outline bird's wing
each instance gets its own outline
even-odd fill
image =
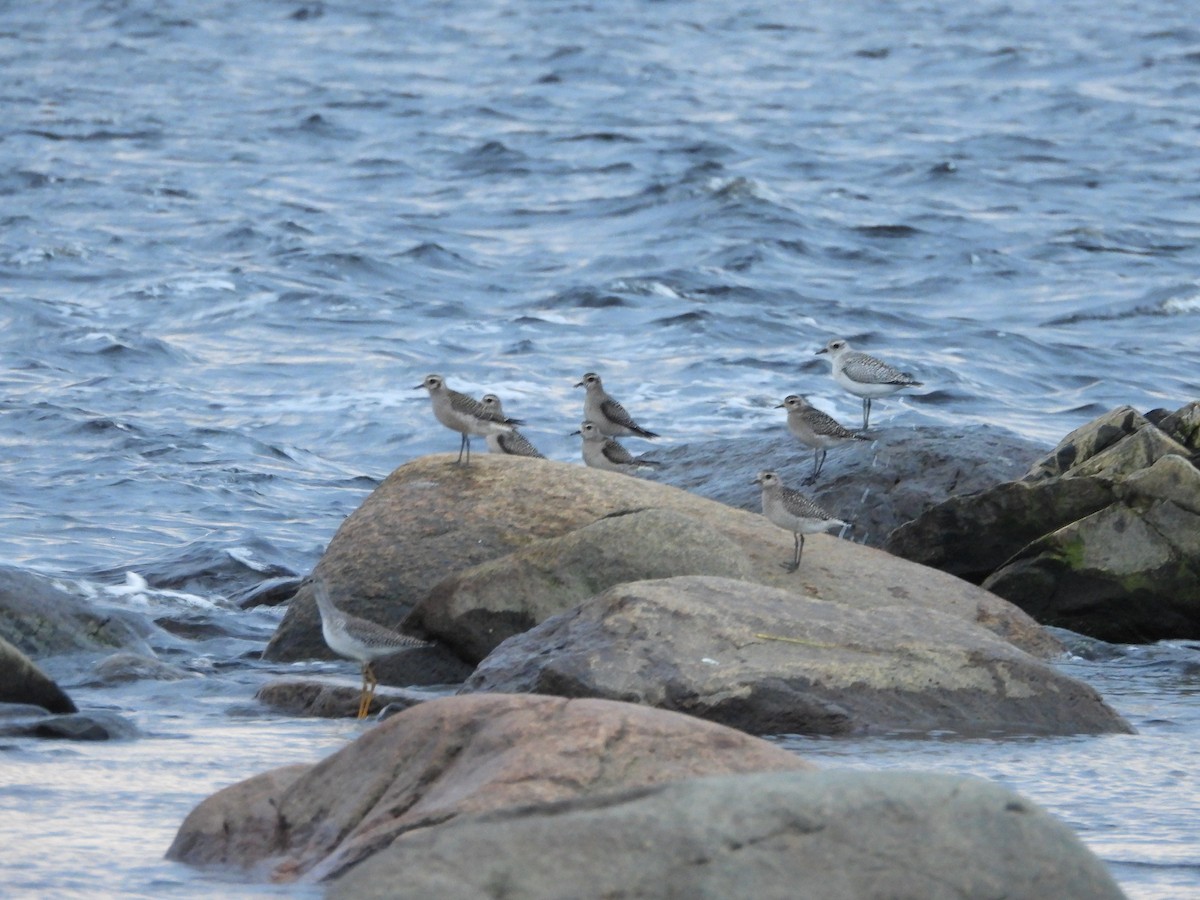
[[[846,355],[843,365],[843,371],[850,380],[865,384],[890,384],[907,385],[916,384],[911,374],[902,371],[870,355],[859,353]]]
[[[621,404],[610,397],[601,401],[600,406],[600,410],[606,418],[615,423],[630,428],[638,428],[636,423]]]
[[[629,465],[635,463],[635,459],[627,449],[617,442],[612,440],[606,440],[602,447],[602,455],[610,462],[619,465]]]
[[[449,391],[451,408],[458,413],[482,420],[513,426],[524,424],[522,420],[508,417],[498,413],[474,398],[456,391]]]
[[[820,410],[811,408],[804,414],[809,425],[816,434],[837,438],[852,438],[856,436],[853,432],[843,426],[831,416]]]
[[[787,511],[795,515],[809,518],[832,519],[833,517],[823,509],[814,501],[806,495],[794,489],[782,485],[781,490],[781,496]]]
[[[546,458],[522,435],[516,431],[498,434],[496,440],[505,454],[541,458]]]

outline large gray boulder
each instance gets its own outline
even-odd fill
[[[949,576],[828,535],[810,536],[801,570],[789,575],[779,565],[791,556],[792,536],[755,513],[739,510],[679,489],[615,473],[552,461],[495,455],[476,456],[469,467],[456,465],[451,454],[416,459],[393,472],[341,526],[315,570],[347,611],[395,628],[404,626],[404,618],[442,580],[550,538],[559,538],[607,516],[652,509],[682,515],[723,536],[730,547],[722,558],[745,557],[749,580],[804,594],[835,599],[858,607],[903,604],[934,607],[983,625],[1033,653],[1056,653],[1059,644],[1011,604]],[[308,586],[298,592],[265,653],[268,659],[329,658]],[[714,562],[688,555],[687,547],[673,546],[680,531],[664,529],[657,540],[638,551],[678,560],[681,576]],[[491,640],[486,634],[456,639],[449,628],[438,631],[441,638],[463,642],[456,652],[469,659]],[[396,677],[382,664],[375,668],[382,682],[415,685],[411,677]],[[513,620],[525,615],[514,604]]]
[[[1200,636],[1200,475],[1197,465],[1200,404],[1194,403],[1154,421],[1125,406],[1071,433],[1054,451],[1034,465],[1024,478],[972,495],[951,498],[893,533],[886,548],[895,554],[960,575],[1016,603],[1040,621],[1112,642],[1131,643]]]
[[[268,772],[221,791],[201,803],[183,822],[167,857],[195,865],[218,865],[242,869],[257,877],[286,881],[304,874],[310,881],[331,878],[414,833],[442,827],[459,817],[498,809],[559,802],[704,775],[811,768],[795,755],[768,742],[698,719],[643,707],[597,700],[566,700],[552,697],[475,695],[434,700],[401,712],[318,764]]]
[[[1014,792],[982,780],[945,774],[827,771],[733,775],[689,780],[625,792],[475,816],[406,836],[349,871],[329,887],[333,900],[440,897],[472,900],[628,897],[787,900],[955,900],[1002,897],[1011,900],[1118,900],[1124,896],[1103,865],[1066,826]]]
[[[1045,447],[997,427],[982,425],[953,428],[938,426],[886,426],[870,429],[870,441],[854,442],[830,450],[820,477],[811,485],[804,484],[812,469],[812,451],[802,446],[787,430],[783,410],[773,434],[699,442],[655,451],[654,458],[664,462],[664,468],[655,472],[654,479],[739,508],[760,512],[760,489],[749,481],[757,471],[770,468],[780,472],[787,484],[802,489],[838,517],[855,523],[853,540],[872,546],[883,546],[890,532],[951,496],[982,490],[1019,477],[1045,452]]]
[[[27,704],[42,708],[53,713],[73,713],[77,711],[75,704],[61,688],[38,668],[23,652],[0,636],[0,703],[11,704]]]
[[[954,732],[968,735],[1127,732],[1131,729],[1089,686],[1065,676],[982,627],[928,607],[900,604],[864,609],[741,581],[709,577],[684,577],[619,585],[501,644],[475,671],[462,691],[523,692],[621,700],[687,713],[757,734],[843,734],[855,732]]]
[[[600,519],[562,536],[537,541],[515,552],[443,579],[416,607],[405,625],[450,643],[461,656],[477,663],[508,637],[518,634],[615,584],[661,578],[683,573],[753,579],[753,569],[745,552],[717,528],[670,509],[647,509]]]

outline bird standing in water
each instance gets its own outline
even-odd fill
[[[403,650],[431,646],[429,642],[393,631],[376,623],[346,613],[335,606],[323,581],[318,579],[312,582],[313,595],[321,617],[322,633],[326,643],[338,655],[360,662],[362,669],[362,683],[357,718],[365,718],[369,711],[378,681],[372,668],[374,661]]]

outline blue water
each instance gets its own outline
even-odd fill
[[[1200,113],[1200,34],[1193,5],[1169,0],[1055,3],[846,2],[823,4],[664,2],[159,2],[7,3],[0,12],[0,496],[0,562],[72,579],[111,604],[192,609],[265,642],[269,624],[246,626],[227,597],[264,576],[310,570],[339,523],[392,468],[421,453],[457,450],[457,437],[434,424],[419,380],[435,370],[466,392],[496,391],[547,456],[576,460],[581,373],[593,369],[663,444],[780,432],[779,399],[795,391],[853,423],[859,402],[836,389],[815,349],[839,335],[916,373],[925,388],[876,403],[872,421],[920,424],[994,423],[1047,444],[1114,405],[1175,408],[1200,395],[1200,198],[1195,165]],[[1070,820],[1115,865],[1131,897],[1175,897],[1200,890],[1200,845],[1176,803],[1195,796],[1194,646],[1160,648],[1175,679],[1152,679],[1123,652],[1083,670],[1106,693],[1131,679],[1141,737],[1008,745],[929,744],[967,767],[999,770],[1014,753],[1026,761],[1020,787]],[[0,870],[22,869],[28,891],[64,895],[111,878],[112,845],[71,855],[79,813],[123,815],[127,796],[76,807],[79,789],[143,767],[161,740],[184,756],[230,746],[218,770],[171,766],[163,806],[138,798],[123,820],[155,831],[134,843],[152,871],[182,814],[217,785],[276,764],[314,757],[348,736],[335,726],[197,712],[172,692],[136,687],[96,693],[95,700],[146,720],[148,734],[182,734],[103,748],[23,745],[13,751],[32,779],[49,779],[48,809],[60,811],[59,837],[0,821]],[[237,642],[175,650],[230,710],[247,706],[266,669],[227,671],[246,649]],[[1140,820],[1113,841],[1094,803],[1116,779],[1143,785],[1130,812]],[[156,894],[160,872],[123,883],[120,892]],[[1066,782],[1060,764],[1077,752],[1098,760]],[[1165,751],[1189,778],[1167,785],[1157,774]]]

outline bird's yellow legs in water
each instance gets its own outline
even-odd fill
[[[368,662],[361,667],[363,676],[357,719],[363,719],[368,715],[378,681],[373,670],[372,663]]]

